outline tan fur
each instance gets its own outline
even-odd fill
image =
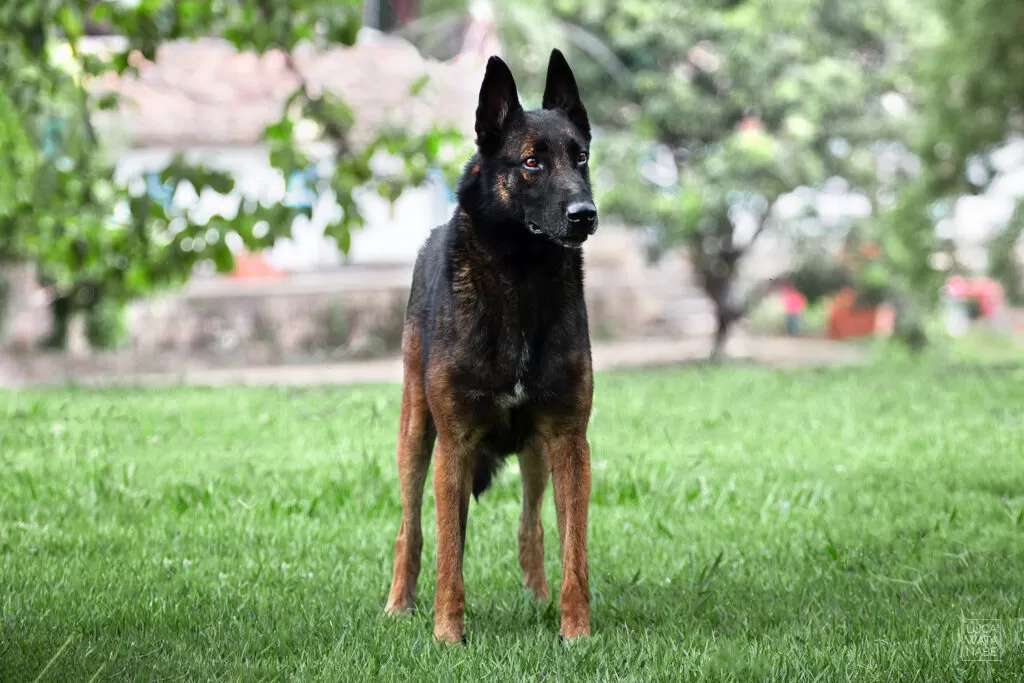
[[[472,455],[479,441],[479,435],[460,421],[447,386],[447,378],[442,367],[432,366],[427,371],[428,402],[438,430],[438,445],[435,464],[434,485],[437,526],[437,583],[435,597],[435,616],[434,637],[441,642],[458,643],[464,636],[465,595],[462,569],[471,485]]]
[[[498,176],[497,187],[497,193],[501,202],[505,203],[509,203],[511,198],[511,189],[509,180],[506,175],[503,174]]]
[[[546,601],[549,597],[548,586],[544,566],[544,554],[543,531],[541,516],[543,497],[549,479],[550,467],[543,443],[536,439],[526,450],[518,455],[522,480],[523,498],[522,511],[518,536],[519,546],[519,560],[522,571],[524,588],[531,591],[536,599]]]
[[[534,149],[536,142],[536,136],[531,132],[527,132],[523,137],[521,142],[520,151],[521,158],[525,159],[534,155],[535,151]]]
[[[545,446],[553,465],[552,472],[560,538],[563,575],[560,598],[561,623],[560,634],[567,639],[590,636],[589,609],[589,588],[587,552],[588,505],[590,493],[590,450],[584,433],[576,431],[567,435],[552,436],[546,439]]]
[[[539,430],[548,461],[551,463],[562,564],[562,583],[560,597],[561,624],[560,633],[566,639],[590,636],[589,605],[589,575],[587,553],[588,519],[589,500],[591,489],[590,450],[586,435],[591,410],[593,386],[591,365],[588,360],[577,398],[577,416],[574,421],[556,420],[542,421]]]
[[[460,268],[455,274],[453,281],[453,287],[456,293],[461,297],[471,297],[474,289],[472,273],[472,268],[466,264]]]
[[[403,356],[404,374],[397,456],[402,499],[402,521],[396,542],[392,585],[386,608],[388,614],[406,613],[414,609],[416,584],[420,570],[423,538],[421,520],[423,492],[433,450],[434,433],[420,377],[422,373],[419,336],[414,327],[406,325],[403,336]]]

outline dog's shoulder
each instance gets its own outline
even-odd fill
[[[455,251],[454,244],[458,230],[457,213],[447,222],[433,228],[420,248],[415,261],[409,299],[406,314],[407,322],[415,322],[422,335],[432,338],[436,325],[427,324],[444,311],[452,308],[451,294],[453,275],[453,255]]]

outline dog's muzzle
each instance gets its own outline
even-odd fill
[[[568,224],[569,232],[572,237],[588,235],[593,235],[596,231],[598,219],[596,206],[592,202],[587,201],[583,202],[577,202],[570,204],[567,208],[566,216]]]

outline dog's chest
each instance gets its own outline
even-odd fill
[[[475,405],[506,412],[527,406],[545,398],[552,380],[548,375],[559,366],[557,358],[564,347],[563,340],[571,335],[566,332],[573,309],[565,306],[565,283],[557,280],[535,278],[523,281],[485,280],[479,291],[471,307],[466,307],[461,329],[465,331],[458,345],[461,369],[459,373],[465,396]]]
[[[494,396],[494,402],[497,407],[504,409],[509,409],[517,407],[525,403],[529,398],[528,386],[532,390],[529,374],[531,349],[528,340],[524,337],[518,347],[510,353],[513,379],[514,382],[510,391],[498,391]]]

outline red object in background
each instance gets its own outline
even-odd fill
[[[829,315],[827,337],[832,340],[867,337],[875,334],[878,323],[878,308],[859,308],[855,307],[857,295],[852,288],[845,288],[833,299]]]
[[[964,301],[971,300],[977,301],[979,314],[982,319],[989,318],[996,314],[1004,305],[1004,292],[1000,284],[988,278],[977,278],[969,280],[961,276],[951,276],[946,283],[946,291],[951,298]]]
[[[761,119],[755,116],[748,116],[740,121],[737,126],[737,130],[741,133],[755,133],[763,130],[763,125]]]
[[[261,254],[251,254],[247,252],[242,252],[236,256],[234,269],[230,277],[242,279],[251,279],[255,278],[264,279],[275,279],[284,277],[285,273],[271,266]]]
[[[808,303],[803,295],[790,285],[784,285],[781,289],[781,296],[784,310],[787,315],[798,315],[804,312]]]
[[[986,278],[982,278],[973,282],[972,292],[974,296],[978,300],[980,315],[984,318],[990,318],[1001,308],[1003,300],[1003,291],[1001,286],[994,281]]]
[[[948,293],[952,298],[963,299],[967,298],[969,294],[970,286],[967,280],[960,276],[951,276],[946,283],[946,288]]]

